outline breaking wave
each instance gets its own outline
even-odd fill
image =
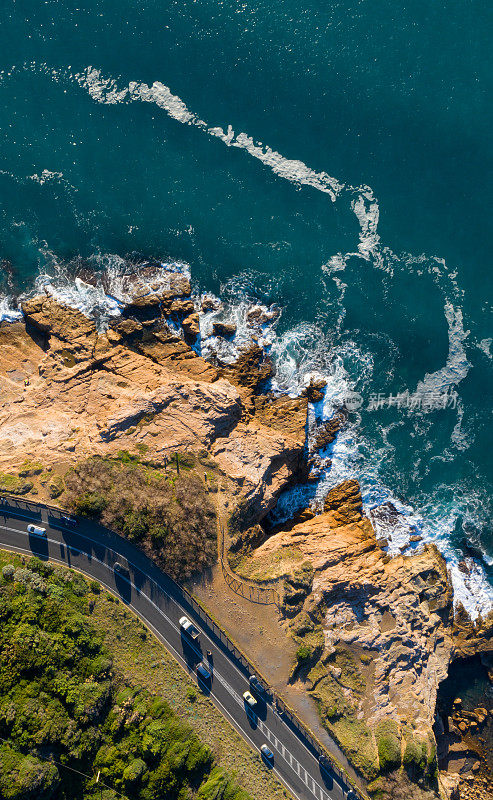
[[[380,209],[371,187],[347,185],[325,172],[317,172],[298,159],[290,159],[229,125],[225,128],[204,121],[162,81],[122,83],[91,66],[75,74],[33,64],[26,68],[44,71],[53,81],[74,80],[95,102],[107,105],[130,103],[152,103],[179,124],[192,126],[226,146],[239,149],[297,188],[322,192],[333,202],[346,202],[359,224],[358,239],[352,252],[334,254],[321,268],[329,279],[335,282],[340,294],[339,325],[333,330],[333,338],[314,324],[302,323],[282,331],[280,307],[256,301],[232,284],[220,298],[210,296],[201,313],[201,354],[229,363],[253,340],[266,349],[277,367],[269,389],[297,396],[314,376],[326,380],[323,401],[309,406],[309,429],[330,419],[348,400],[368,388],[374,370],[373,355],[354,341],[335,339],[345,315],[343,300],[347,286],[341,278],[350,261],[356,258],[363,268],[374,267],[392,276],[398,269],[431,276],[442,289],[449,344],[445,365],[419,380],[412,396],[421,402],[421,422],[430,412],[422,402],[426,397],[451,391],[467,376],[470,366],[464,347],[470,333],[464,329],[461,307],[462,294],[454,275],[439,257],[397,255],[382,244],[378,230]],[[389,551],[398,553],[409,546],[419,548],[419,542],[408,543],[411,536],[437,542],[449,562],[457,600],[474,616],[493,607],[493,590],[480,557],[460,551],[454,544],[451,535],[466,514],[465,503],[440,487],[421,509],[415,509],[394,494],[382,478],[383,466],[392,454],[391,433],[382,429],[378,447],[364,436],[361,415],[356,407],[334,441],[319,457],[317,480],[284,493],[273,516],[276,522],[287,518],[308,503],[319,506],[329,488],[346,478],[357,478],[361,484],[365,508],[380,535],[389,537]],[[49,266],[37,277],[34,291],[43,291],[95,318],[102,328],[118,313],[136,288],[130,279],[135,266],[114,255],[99,256],[89,261],[87,272],[78,273],[51,255]],[[165,262],[142,280],[150,290],[170,269],[189,270],[185,264]],[[19,317],[18,298],[4,297],[0,302],[0,319],[11,321]],[[457,447],[467,447],[462,424],[463,409],[459,401],[452,442]],[[50,181],[63,181],[63,174],[45,170],[26,178],[42,185]],[[230,324],[229,337],[217,333],[217,322]],[[489,358],[491,340],[484,339],[477,346]]]

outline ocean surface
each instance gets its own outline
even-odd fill
[[[5,0],[0,13],[0,204],[1,316],[14,318],[19,295],[44,286],[99,317],[119,311],[119,303],[107,296],[130,261],[155,259],[189,268],[196,290],[226,297],[229,313],[242,321],[246,302],[276,303],[283,313],[265,340],[278,368],[272,389],[298,393],[313,372],[329,380],[324,400],[310,409],[312,421],[328,418],[344,401],[351,409],[347,425],[323,459],[316,484],[286,493],[277,512],[279,518],[318,498],[344,476],[356,476],[361,482],[366,507],[380,533],[392,532],[391,550],[399,550],[413,533],[437,542],[450,563],[457,597],[474,615],[493,607],[492,457],[491,404],[493,389],[491,312],[492,298],[492,61],[493,5],[481,0],[300,2],[296,0],[160,0]],[[92,272],[98,288],[86,285]]]

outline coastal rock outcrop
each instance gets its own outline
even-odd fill
[[[208,453],[215,460],[235,505],[248,504],[252,525],[272,508],[280,491],[302,471],[307,401],[277,401],[272,396],[256,406],[254,396],[259,386],[273,371],[259,346],[241,354],[235,366],[218,369],[199,356],[191,347],[199,332],[199,318],[190,295],[190,283],[187,277],[172,273],[153,290],[144,291],[135,278],[136,295],[102,333],[94,321],[76,309],[63,305],[50,295],[40,295],[23,302],[24,322],[0,325],[0,375],[5,390],[0,403],[0,468],[14,476],[27,459],[41,461],[47,468],[97,455],[114,455],[121,450],[146,452],[148,459],[161,462],[175,452]]]
[[[429,545],[414,555],[389,558],[378,543],[370,521],[363,516],[360,490],[357,481],[345,481],[327,494],[323,513],[279,529],[249,555],[249,576],[263,579],[284,577],[286,589],[284,604],[288,630],[299,646],[299,660],[293,670],[293,680],[301,679],[317,704],[322,720],[356,766],[369,778],[375,777],[381,760],[380,741],[395,741],[400,755],[408,747],[408,759],[423,747],[433,761],[432,729],[439,683],[445,679],[454,648],[452,629],[452,591],[445,562],[436,547]]]

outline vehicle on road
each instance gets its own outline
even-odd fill
[[[255,675],[250,675],[249,680],[250,689],[257,694],[257,696],[262,698],[265,694],[265,691],[262,685]]]
[[[204,681],[209,681],[211,678],[211,673],[207,667],[203,662],[200,662],[197,667],[196,669],[197,671],[198,677],[202,678]]]
[[[189,638],[195,642],[198,642],[199,638],[199,632],[192,623],[186,616],[182,616],[179,621],[180,628]]]
[[[114,565],[114,572],[121,575],[126,578],[130,578],[130,573],[128,567],[120,562],[116,561]]]
[[[47,538],[47,535],[46,528],[34,525],[35,524],[31,524],[27,525],[27,531],[33,535],[45,538]]]
[[[77,520],[67,515],[61,515],[61,516],[60,520],[65,524],[71,526],[75,526],[78,524]]]
[[[261,754],[269,763],[272,763],[274,759],[274,755],[272,751],[270,749],[267,744],[264,743],[260,748]]]
[[[351,791],[348,792],[346,800],[358,800],[358,798],[355,792],[351,790]]]
[[[243,698],[245,702],[250,708],[254,708],[257,704],[257,702],[253,695],[248,691],[243,692]]]
[[[323,754],[319,756],[318,760],[320,768],[326,772],[328,772],[331,770],[332,766],[330,760]]]

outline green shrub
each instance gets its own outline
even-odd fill
[[[24,495],[31,491],[33,487],[33,482],[16,476],[12,474],[0,472],[0,493],[5,493],[15,495]]]
[[[63,493],[65,489],[65,485],[63,479],[59,476],[54,476],[50,481],[48,485],[48,490],[50,498],[55,499],[59,497]]]
[[[33,462],[26,460],[19,471],[19,477],[29,477],[42,474],[43,470],[43,465],[39,462]]]
[[[0,584],[0,796],[4,800],[99,800],[101,781],[109,788],[102,791],[104,800],[123,795],[134,800],[180,800],[199,796],[206,800],[251,800],[224,772],[216,768],[212,752],[172,710],[163,698],[127,684],[113,673],[112,660],[89,621],[85,596],[88,591],[87,583],[78,574],[48,565],[36,558],[30,559],[28,569],[18,557],[12,556],[14,564],[2,564],[10,579]],[[45,588],[45,596],[41,597],[38,590],[41,583]],[[99,771],[101,780],[96,785],[94,777]],[[192,687],[189,699],[198,697]],[[53,761],[42,760],[47,753]]]
[[[197,698],[197,693],[194,687],[190,686],[186,688],[186,693],[187,699],[191,702],[195,702]]]
[[[312,654],[312,648],[307,645],[303,644],[298,648],[296,652],[296,656],[298,663],[303,663],[307,661],[311,658]]]
[[[96,492],[85,492],[76,498],[73,504],[73,509],[76,514],[96,518],[100,516],[106,508],[107,502],[103,494]]]
[[[403,765],[410,774],[416,775],[423,774],[426,768],[427,758],[427,747],[425,742],[411,735],[406,738],[403,760]]]
[[[135,758],[130,763],[123,771],[123,782],[127,787],[136,784],[142,777],[147,770],[147,764],[140,758]]]
[[[375,732],[381,773],[386,773],[398,768],[401,766],[401,740],[399,726],[396,721],[390,719],[382,721],[378,724]]]
[[[30,755],[24,755],[4,744],[0,744],[0,795],[3,800],[24,800],[31,798],[38,800],[47,800],[52,797],[60,783],[58,772],[54,765],[39,760]]]

